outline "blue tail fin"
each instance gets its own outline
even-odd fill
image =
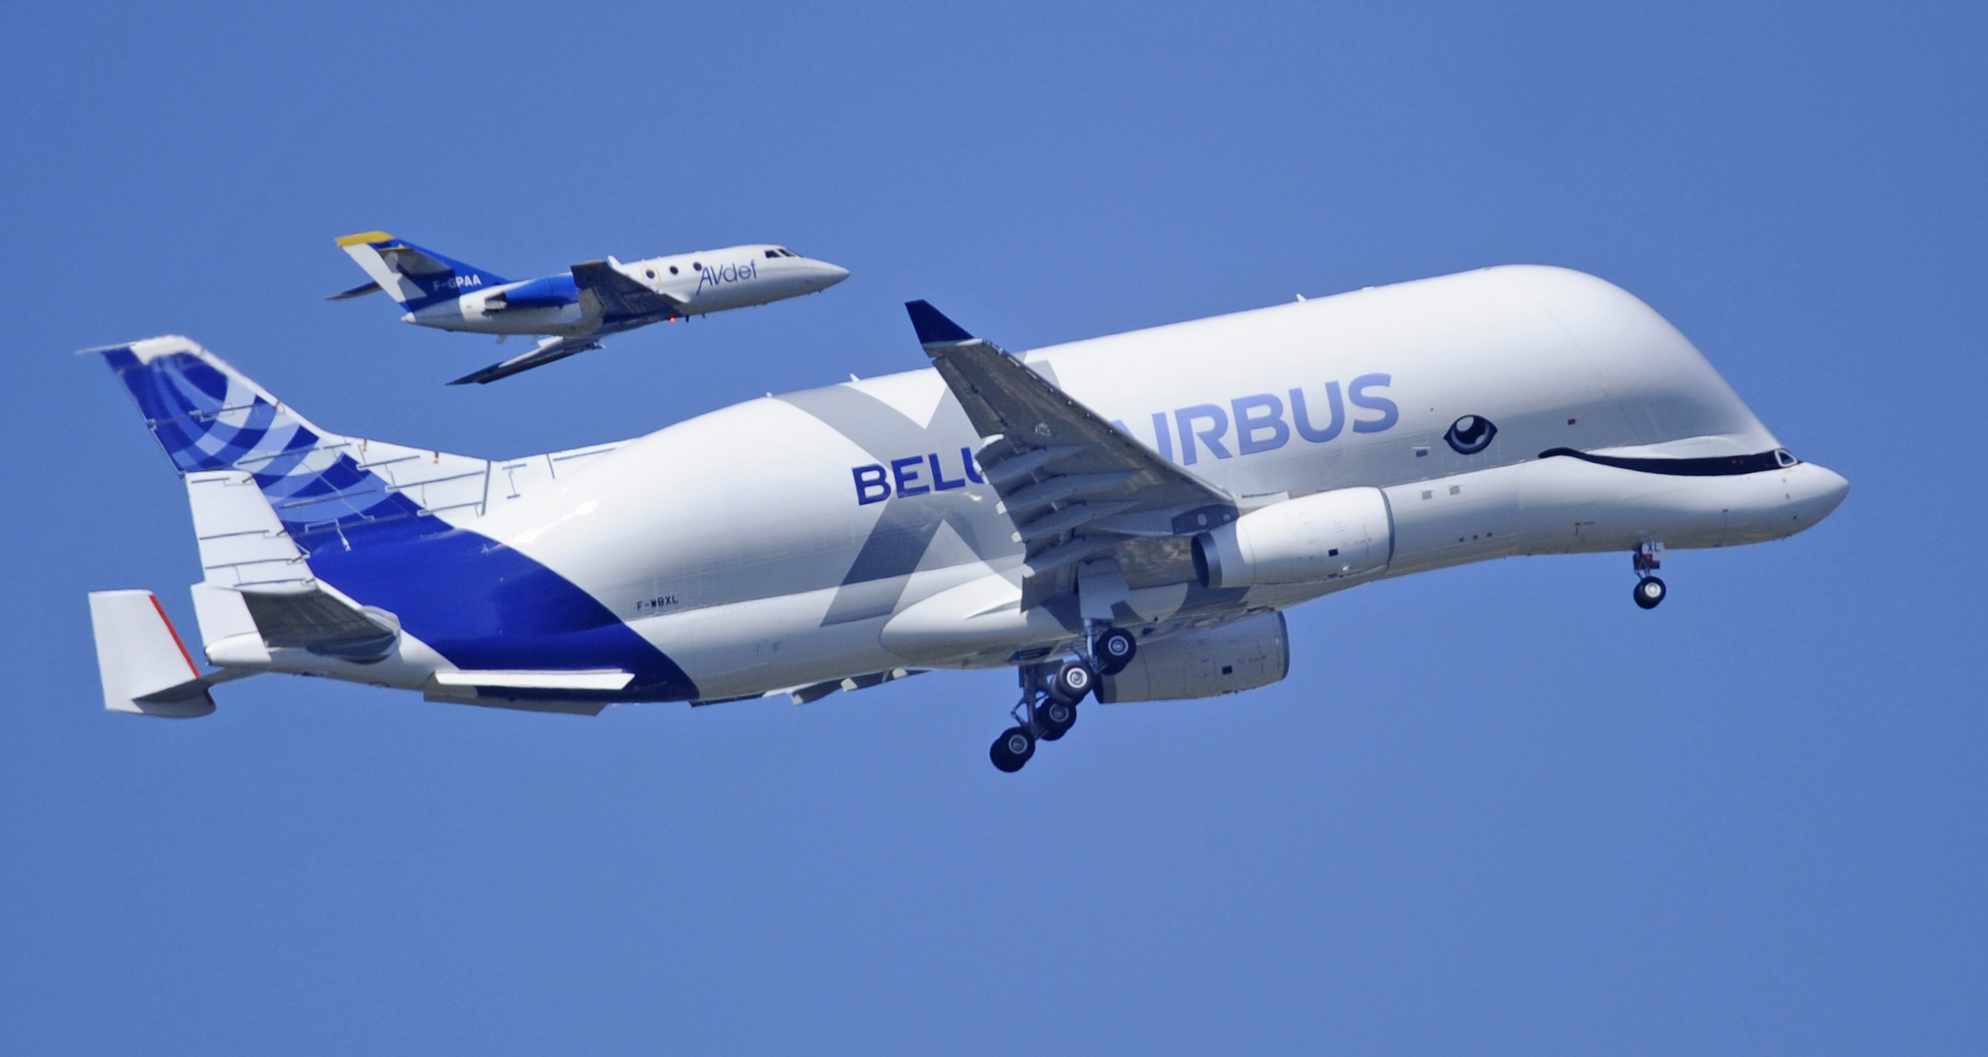
[[[338,298],[356,296],[376,288],[386,291],[397,303],[412,311],[480,289],[509,282],[503,277],[395,237],[384,231],[371,231],[339,237],[336,243],[368,274],[373,286],[361,286],[334,296]]]
[[[449,528],[424,515],[433,503],[457,504],[462,497],[437,491],[436,481],[451,476],[472,476],[482,470],[485,461],[333,434],[317,426],[223,361],[186,338],[164,337],[96,350],[133,396],[150,429],[182,476],[225,474],[256,488],[275,522],[308,555],[330,548],[346,550],[363,541],[409,538]]]

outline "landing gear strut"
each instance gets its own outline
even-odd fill
[[[1138,647],[1132,635],[1120,629],[1107,628],[1085,639],[1082,655],[1059,662],[1023,664],[1018,669],[1022,697],[1010,711],[1014,724],[990,745],[990,761],[1005,774],[1019,771],[1033,755],[1039,742],[1059,740],[1076,724],[1079,704],[1095,691],[1100,674],[1114,674],[1129,664]]]
[[[1645,610],[1655,609],[1667,596],[1667,588],[1663,580],[1654,574],[1661,566],[1660,556],[1662,549],[1662,543],[1653,541],[1640,544],[1633,554],[1633,565],[1638,577],[1633,596],[1636,605]]]

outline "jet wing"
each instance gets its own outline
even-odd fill
[[[553,337],[541,339],[530,351],[451,380],[450,385],[486,384],[563,359],[572,355],[600,347],[600,342],[591,336],[581,337]]]
[[[613,322],[633,318],[670,318],[685,315],[686,303],[650,288],[618,270],[611,258],[572,265],[570,272],[583,297],[590,295],[598,302],[604,321]]]
[[[1132,540],[1185,537],[1235,519],[1238,506],[1233,496],[1165,459],[1091,410],[1014,356],[964,330],[925,301],[913,301],[906,306],[922,346],[984,440],[975,457],[984,478],[994,488],[1026,549],[1023,606],[1027,607],[1068,589],[1074,564],[1123,549]]]

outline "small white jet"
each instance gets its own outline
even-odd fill
[[[631,440],[513,459],[487,460],[329,433],[187,338],[165,336],[100,350],[185,481],[205,577],[191,589],[208,671],[201,670],[147,590],[90,595],[105,707],[161,717],[211,713],[213,684],[263,672],[297,673],[418,691],[433,701],[591,714],[620,702],[683,701],[701,705],[778,693],[800,703],[934,669],[1014,668],[1021,692],[989,758],[1011,772],[1075,724],[1079,703],[1210,697],[1278,682],[1293,659],[1282,610],[1379,580],[1508,556],[1620,551],[1632,556],[1635,605],[1654,610],[1668,593],[1656,571],[1664,551],[1780,540],[1818,524],[1846,497],[1845,478],[1788,452],[1684,336],[1638,299],[1599,279],[1558,268],[1505,266],[1009,354],[918,301],[907,306],[931,368],[746,401]]]
[[[573,265],[567,273],[515,282],[378,230],[339,237],[336,241],[369,277],[367,282],[328,297],[340,301],[383,290],[406,310],[402,322],[439,329],[501,335],[545,335],[531,350],[454,380],[449,384],[488,383],[597,347],[602,337],[639,327],[820,292],[848,278],[848,270],[771,244],[750,244],[622,263],[614,257]]]

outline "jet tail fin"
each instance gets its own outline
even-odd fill
[[[388,293],[395,301],[411,311],[479,289],[508,282],[504,277],[395,237],[384,231],[369,231],[338,237],[337,243],[368,276],[374,286]],[[349,299],[371,292],[367,285],[329,296],[333,300]]]

